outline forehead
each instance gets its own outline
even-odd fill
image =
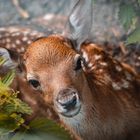
[[[69,62],[76,54],[76,53],[73,49],[69,48],[71,47],[66,40],[62,37],[54,35],[48,37],[40,39],[32,43],[27,50],[24,57],[25,59],[26,65],[29,65],[29,67],[39,68],[49,66],[55,66],[63,62]]]

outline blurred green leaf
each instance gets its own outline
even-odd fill
[[[129,4],[125,4],[124,6],[124,4],[120,6],[119,17],[120,21],[123,25],[126,30],[127,30],[131,27],[133,20],[134,17],[135,19],[136,15],[135,11],[133,7],[133,6]]]
[[[19,113],[26,114],[30,115],[32,112],[31,108],[25,103],[19,99],[15,97],[14,97],[10,99],[9,98],[9,102],[5,104],[4,109],[6,112],[10,114],[11,113],[15,112]]]
[[[12,82],[15,76],[15,74],[14,70],[12,71],[11,71],[1,78],[0,76],[0,140],[10,140],[11,136],[10,138],[8,137],[11,132],[13,133],[15,130],[19,129],[22,124],[23,127],[25,120],[24,122],[23,115],[28,115],[32,113],[32,111],[30,107],[25,103],[18,98],[17,95],[18,93],[13,91],[9,86]],[[5,61],[0,56],[0,65],[3,65]]]
[[[0,57],[0,66],[6,62],[6,60],[2,57]]]
[[[129,35],[126,41],[126,45],[134,43],[140,43],[140,27],[139,27],[135,29],[134,32]]]
[[[138,0],[139,6],[140,4],[140,0]]]
[[[4,78],[2,78],[2,83],[6,85],[7,86],[9,86],[12,82],[15,76],[15,71],[13,70],[9,72],[8,72]]]
[[[59,126],[59,125],[54,122],[50,120],[44,119],[36,119],[38,120],[33,120],[29,125],[29,127],[30,129],[23,130],[15,134],[15,136],[11,139],[14,140],[48,140],[46,139],[51,140],[71,140],[70,134],[63,128]]]
[[[3,112],[4,113],[0,112],[0,136],[5,135],[10,133],[8,132],[12,132],[19,127],[15,120],[15,119],[12,118],[8,115]]]

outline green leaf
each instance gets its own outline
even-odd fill
[[[0,66],[6,62],[6,60],[2,57],[0,57]]]
[[[3,77],[5,78],[2,78],[2,83],[6,85],[7,86],[9,86],[12,82],[15,76],[15,71],[14,70],[10,71],[10,72],[6,74],[7,75]]]
[[[15,72],[14,70],[7,73],[7,75],[2,78],[0,76],[0,140],[11,140],[11,137],[9,137],[9,134],[15,132],[15,130],[20,129],[20,126],[24,126],[26,129],[29,127],[24,124],[23,114],[24,115],[30,115],[32,112],[31,108],[25,103],[18,98],[17,96],[18,92],[14,92],[9,86],[12,82],[15,76]],[[3,65],[5,61],[0,56],[0,65]]]
[[[7,91],[9,90],[9,86],[8,88],[5,84],[4,85],[1,81],[0,79],[0,94],[2,94],[7,93]]]
[[[140,43],[140,27],[138,28],[136,28],[133,33],[131,33],[128,37],[126,41],[126,45],[134,43]]]
[[[4,113],[0,112],[0,136],[5,135],[6,135],[11,132],[12,132],[19,127],[14,119],[12,118],[8,115],[3,112]]]
[[[50,120],[44,119],[36,119],[38,120],[34,120],[29,124],[29,128],[31,129],[26,130],[28,129],[19,132],[15,134],[15,136],[11,139],[14,140],[48,140],[46,139],[51,140],[72,140],[69,133],[63,128],[59,126],[59,125],[54,122]]]
[[[133,19],[134,18],[136,17],[136,13],[132,5],[126,4],[124,6],[124,4],[120,6],[119,17],[120,21],[123,25],[126,30],[128,30],[131,26]]]
[[[26,114],[30,115],[32,112],[31,108],[25,103],[19,99],[17,98],[14,98],[10,99],[9,103],[6,103],[4,107],[4,109],[7,113],[11,114],[10,113],[16,112],[19,113]]]

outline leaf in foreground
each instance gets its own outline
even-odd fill
[[[13,140],[48,140],[46,139],[51,140],[72,140],[70,135],[65,129],[61,127],[57,124],[54,122],[50,120],[44,119],[36,119],[38,120],[33,120],[29,125],[29,129],[24,129],[21,131],[16,133],[12,139]]]

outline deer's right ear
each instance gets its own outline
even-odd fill
[[[73,46],[75,50],[79,51],[80,49],[81,44],[86,41],[86,40],[90,38],[90,33],[92,25],[92,9],[93,5],[92,4],[92,0],[73,0],[73,2],[75,2],[73,9],[69,17],[68,21],[66,25],[66,27],[63,33],[63,37],[64,36],[68,38],[72,41],[74,45]]]

